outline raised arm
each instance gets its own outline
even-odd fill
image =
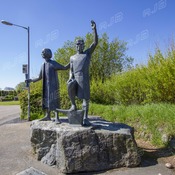
[[[89,49],[88,49],[90,53],[91,54],[92,54],[96,47],[98,43],[98,37],[97,33],[96,24],[92,19],[91,21],[91,25],[94,35],[94,40]]]

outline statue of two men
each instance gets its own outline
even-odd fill
[[[68,94],[71,102],[71,106],[70,111],[74,111],[78,109],[77,108],[75,101],[75,97],[77,96],[78,98],[83,100],[83,102],[82,107],[84,112],[83,125],[90,125],[90,123],[88,119],[88,114],[90,94],[89,72],[89,68],[91,57],[91,55],[96,47],[98,43],[98,38],[97,34],[96,25],[94,21],[91,21],[91,25],[94,35],[94,40],[90,47],[86,50],[84,52],[84,40],[80,39],[76,41],[76,47],[77,53],[70,58],[70,63],[65,66],[62,65],[53,60],[51,60],[52,54],[51,50],[49,49],[43,49],[42,53],[42,57],[45,59],[45,63],[42,65],[39,77],[31,80],[31,79],[26,81],[30,82],[34,82],[38,81],[42,78],[43,90],[43,94],[42,98],[43,104],[43,109],[46,110],[46,115],[42,120],[41,118],[42,121],[51,120],[50,115],[51,110],[57,111],[55,110],[60,107],[59,100],[59,95],[58,93],[59,89],[59,85],[57,73],[57,70],[66,70],[70,68],[70,77],[67,83],[68,85]],[[59,119],[58,112],[55,112],[55,120],[58,124],[60,122]]]

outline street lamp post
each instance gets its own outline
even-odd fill
[[[28,70],[27,74],[27,77],[25,78],[30,79],[30,28],[29,27],[25,27],[20,25],[15,24],[2,20],[1,19],[1,23],[6,24],[4,25],[15,26],[20,27],[26,30],[27,30],[28,36],[28,65],[27,70],[28,68],[27,72]],[[28,91],[28,121],[30,121],[30,83],[27,83]]]

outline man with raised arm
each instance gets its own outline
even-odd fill
[[[91,55],[95,49],[98,43],[98,37],[96,27],[96,23],[93,21],[91,21],[91,25],[94,35],[94,40],[93,42],[88,49],[84,51],[84,40],[80,39],[76,41],[76,47],[77,53],[74,55],[70,57],[70,78],[68,81],[68,91],[69,97],[71,101],[71,105],[72,105],[70,109],[72,111],[77,109],[75,101],[75,97],[77,96],[78,98],[83,100],[82,109],[83,107],[84,112],[83,125],[86,126],[90,125],[90,123],[88,119],[88,112],[89,106],[90,92],[89,73],[89,68],[91,57]]]

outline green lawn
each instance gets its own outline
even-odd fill
[[[171,104],[163,103],[157,104],[135,105],[126,106],[122,105],[104,105],[92,104],[91,102],[90,107],[89,114],[92,115],[97,115],[109,121],[115,122],[119,122],[127,124],[135,128],[135,134],[137,138],[140,138],[151,141],[154,144],[158,146],[163,146],[168,144],[168,140],[166,143],[163,143],[162,138],[166,135],[169,139],[169,140],[173,137],[175,137],[175,104]]]
[[[0,105],[19,105],[19,101],[6,101],[4,102],[0,102]]]

